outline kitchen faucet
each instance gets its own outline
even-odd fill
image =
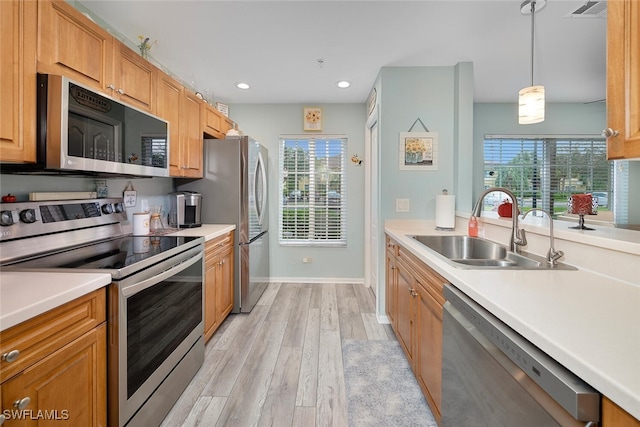
[[[527,243],[524,231],[518,228],[518,216],[519,212],[517,200],[514,194],[506,188],[500,187],[492,187],[485,190],[478,198],[471,214],[477,218],[481,217],[482,205],[482,201],[487,194],[497,191],[506,193],[512,199],[512,231],[508,249],[513,252],[519,252],[519,246],[525,246]]]
[[[547,263],[553,266],[557,265],[557,260],[565,254],[561,251],[556,251],[554,247],[553,219],[550,214],[546,211],[542,209],[537,208],[533,208],[525,213],[522,217],[523,222],[529,213],[536,211],[541,212],[545,214],[549,217],[550,239],[550,247],[546,257]],[[521,230],[523,234],[524,236],[524,230]]]

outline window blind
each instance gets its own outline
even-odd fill
[[[555,214],[566,212],[567,200],[572,193],[589,193],[598,198],[599,210],[606,211],[611,210],[614,193],[613,181],[614,163],[606,160],[606,142],[604,138],[551,136],[519,138],[505,136],[503,137],[486,137],[484,143],[484,189],[495,186],[508,188],[514,192],[523,211],[536,207]],[[494,210],[504,196],[503,194],[485,198],[484,209]]]
[[[347,223],[346,160],[346,152],[347,138],[343,136],[318,136],[311,138],[304,136],[281,137],[279,155],[280,184],[279,189],[279,244],[287,245],[346,246]]]

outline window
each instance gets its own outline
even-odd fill
[[[606,217],[612,211],[613,201],[613,185],[614,163],[606,160],[606,142],[604,138],[567,137],[559,136],[531,137],[487,136],[484,142],[484,188],[496,186],[508,188],[514,192],[523,211],[535,207],[544,209],[556,215],[566,212],[568,198],[572,193],[589,193],[598,198],[599,210]],[[493,193],[485,198],[483,210],[495,210],[505,195]]]
[[[311,138],[304,136],[281,137],[279,156],[280,184],[279,221],[280,221],[279,240],[280,244],[291,245],[346,246],[347,201],[346,196],[346,161],[345,157],[347,140],[344,136],[319,136]]]

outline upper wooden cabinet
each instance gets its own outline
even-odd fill
[[[29,1],[0,1],[0,65],[0,160],[11,162],[36,162],[36,63],[35,59],[36,43],[35,29],[37,21],[37,3]]]
[[[114,40],[113,71],[113,78],[108,88],[114,92],[112,95],[119,98],[124,102],[146,111],[155,112],[156,79],[159,71],[156,67],[119,41]]]
[[[202,100],[186,89],[182,101],[183,104],[180,123],[181,133],[181,141],[183,153],[182,176],[194,178],[201,178],[203,175],[203,146],[202,111]]]
[[[97,25],[65,1],[38,1],[38,41],[37,48],[38,72],[65,75],[79,82],[95,87],[106,93],[112,79],[113,37],[108,32]]]
[[[170,145],[169,164],[171,177],[189,177],[198,178],[203,176],[202,167],[203,146],[202,117],[202,101],[186,89],[177,81],[163,72],[158,71],[156,90],[156,114],[169,122]]]
[[[203,102],[203,130],[205,134],[214,138],[224,138],[226,131],[223,134],[223,130],[225,123],[225,117],[213,106],[209,104]]]
[[[157,80],[156,99],[156,112],[159,117],[169,122],[169,167],[171,176],[182,176],[182,168],[183,162],[182,158],[180,124],[180,107],[184,93],[184,87],[174,79],[162,72],[158,72]]]
[[[60,74],[98,89],[102,92],[119,99],[142,110],[153,112],[156,74],[157,68],[111,35],[64,1],[39,1],[38,42],[37,51],[38,71],[45,73]]]
[[[636,0],[609,0],[607,6],[607,124],[610,135],[607,135],[608,159],[640,158],[640,24],[640,2]]]

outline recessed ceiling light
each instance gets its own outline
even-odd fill
[[[239,82],[235,84],[237,88],[245,90],[250,88],[250,85],[246,83],[242,82]]]
[[[341,80],[341,81],[336,82],[336,84],[339,88],[344,89],[350,87],[351,83],[350,82],[345,80]]]

